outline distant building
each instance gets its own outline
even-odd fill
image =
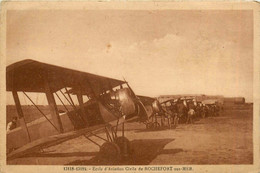
[[[224,103],[227,105],[240,104],[245,104],[245,98],[243,97],[225,97],[224,99]]]
[[[245,104],[245,98],[243,97],[236,97],[235,100],[235,104]]]

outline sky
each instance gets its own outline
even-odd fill
[[[253,97],[253,11],[225,10],[221,11],[205,10],[194,11],[190,10],[121,10],[38,10],[32,11],[28,10],[12,11],[7,12],[7,65],[25,59],[30,59],[101,75],[118,79],[126,79],[137,94],[151,96],[178,94],[200,94],[234,96],[241,96],[252,102]],[[8,103],[13,103],[12,96],[7,94]]]

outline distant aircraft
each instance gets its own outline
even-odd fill
[[[130,150],[129,140],[124,136],[124,123],[133,118],[138,117],[139,121],[146,122],[148,118],[147,112],[143,104],[133,91],[127,82],[79,71],[69,69],[44,63],[32,60],[25,60],[9,65],[6,69],[6,90],[12,92],[18,115],[20,127],[12,130],[7,133],[7,147],[16,149],[7,154],[7,159],[11,159],[23,156],[30,153],[37,152],[46,147],[52,146],[76,137],[83,136],[94,144],[99,146],[102,153],[112,159],[120,159],[123,155],[127,155]],[[17,92],[23,92],[34,105],[41,113],[44,116],[39,120],[26,124],[24,115]],[[45,93],[50,111],[51,115],[45,115],[29,97],[26,92]],[[66,110],[66,113],[60,114],[56,102],[57,98],[61,102]],[[66,104],[62,101],[61,96],[65,98],[73,109],[71,111]],[[120,137],[118,133],[118,125],[122,125],[122,134]],[[78,106],[73,102],[72,95],[76,95]],[[102,145],[97,143],[96,138],[102,139],[104,142]],[[100,131],[105,132],[106,138],[99,136]],[[88,96],[88,101],[83,102],[83,95]]]
[[[171,110],[164,106],[164,104],[159,103],[159,101],[155,98],[144,96],[138,96],[140,99],[142,103],[144,103],[146,110],[148,113],[148,121],[145,122],[147,130],[148,129],[157,129],[161,126],[165,126],[167,124],[171,129],[172,122],[175,119],[171,120],[173,116]],[[158,122],[158,118],[160,118],[161,122],[161,123]],[[167,123],[165,123],[165,121],[166,119]]]

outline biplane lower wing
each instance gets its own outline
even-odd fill
[[[97,133],[101,131],[105,128],[110,128],[123,123],[125,121],[123,117],[118,120],[114,121],[112,121],[108,124],[104,124],[98,125],[91,127],[85,128],[80,130],[68,132],[66,133],[55,135],[50,136],[36,140],[25,145],[7,155],[7,159],[12,159],[24,156],[31,153],[39,151],[41,149],[56,145],[71,139],[76,138],[83,135],[91,136],[92,134]]]
[[[82,135],[87,135],[102,129],[103,128],[105,128],[105,125],[100,125],[96,126],[79,130],[56,135],[50,136],[36,140],[23,146],[7,155],[7,159],[13,159],[19,157],[21,157],[25,155],[39,150],[43,148],[45,148],[56,145],[63,142],[71,139],[76,138]]]

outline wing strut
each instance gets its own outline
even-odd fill
[[[78,99],[80,105],[81,113],[78,114],[81,120],[87,124],[88,126],[88,124],[87,120],[82,117],[83,116],[84,116],[82,109],[85,109],[83,108],[82,107],[82,106],[80,102],[81,100]],[[77,109],[73,101],[67,88],[66,86],[65,88],[66,92],[70,99],[72,103],[72,105],[74,109],[76,114],[77,114]],[[82,103],[83,105],[83,101],[82,99]]]
[[[53,123],[54,123],[56,128],[57,128],[59,133],[63,133],[64,129],[63,128],[62,122],[60,118],[56,102],[54,96],[51,86],[51,84],[48,77],[49,76],[49,72],[47,72],[45,73],[44,84],[44,90],[48,103],[48,104],[52,118]]]
[[[17,92],[18,91],[12,91],[13,97],[15,102],[16,108],[19,118],[19,120],[21,127],[26,133],[27,138],[30,143],[31,141],[31,140],[28,128],[25,121],[23,113],[20,102]]]
[[[86,123],[88,127],[89,125],[89,124],[86,118],[87,118],[87,115],[84,108],[83,97],[82,93],[82,89],[81,84],[79,84],[80,88],[79,89],[79,93],[77,93],[77,97],[80,108],[81,113],[83,117],[82,118]]]
[[[56,127],[47,117],[39,108],[31,99],[23,90],[23,93],[30,101],[36,108],[46,119],[55,129],[59,132],[59,131]]]
[[[91,82],[90,84],[89,76],[87,79],[87,82],[92,92],[94,98],[97,98],[95,91],[94,92]]]
[[[76,109],[76,107],[68,91],[67,87],[65,87],[66,92],[71,102],[72,106]]]
[[[59,90],[60,92],[63,96],[68,102],[71,106],[73,106],[71,102],[70,101],[61,90]]]
[[[68,109],[62,100],[57,93],[56,91],[55,94],[62,104],[66,110],[68,113],[69,111]]]

